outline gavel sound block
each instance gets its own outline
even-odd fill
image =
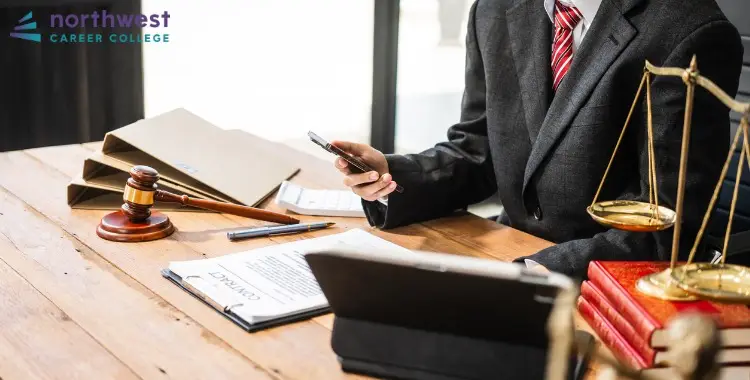
[[[97,235],[103,239],[121,242],[139,242],[155,240],[169,236],[174,232],[175,228],[167,216],[157,211],[151,211],[154,201],[180,203],[184,205],[272,222],[284,224],[298,224],[299,220],[290,216],[250,207],[200,199],[192,199],[185,195],[177,195],[157,189],[158,173],[155,169],[145,166],[135,166],[130,171],[131,178],[127,180],[123,197],[124,203],[118,211],[106,215],[101,221],[97,229]]]

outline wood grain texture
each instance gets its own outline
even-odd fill
[[[106,242],[95,235],[96,226],[106,211],[72,210],[67,206],[64,188],[81,170],[82,162],[102,143],[91,143],[0,154],[0,214],[8,210],[10,223],[0,215],[0,231],[10,236],[20,253],[7,256],[11,267],[27,276],[30,282],[64,311],[72,310],[71,318],[139,376],[149,378],[166,376],[152,364],[164,365],[167,377],[205,378],[202,365],[213,369],[220,366],[217,378],[228,377],[291,379],[324,379],[359,378],[342,373],[330,346],[330,333],[334,316],[328,315],[251,334],[246,333],[211,309],[161,277],[159,271],[173,261],[214,257],[264,246],[337,233],[353,228],[360,228],[409,249],[449,253],[508,261],[550,246],[549,242],[478,217],[464,214],[386,231],[371,228],[363,218],[335,218],[300,216],[303,222],[333,221],[338,224],[333,228],[316,232],[231,242],[225,237],[228,231],[267,223],[229,215],[183,212],[169,213],[177,231],[171,237],[155,242],[128,244]],[[278,149],[291,160],[302,163],[302,168],[292,181],[311,188],[344,188],[341,177],[330,162],[279,144]],[[168,332],[158,335],[161,345],[152,344],[153,350],[146,349],[151,323]],[[124,310],[99,310],[93,307],[109,301],[102,299],[107,294]],[[260,206],[274,212],[287,212],[275,205],[272,196]],[[118,328],[124,319],[141,328],[141,332]],[[96,317],[116,321],[108,325],[94,321]],[[174,353],[168,350],[180,345],[187,347]],[[577,326],[587,328],[578,317]],[[183,353],[194,349],[192,356]]]
[[[2,259],[10,265],[46,297],[51,300],[70,318],[80,325],[141,377],[181,378],[188,377],[235,378],[240,376],[257,379],[270,379],[266,372],[257,370],[252,363],[226,345],[217,343],[218,339],[182,313],[166,304],[163,300],[100,257],[87,246],[54,225],[13,196],[0,188],[0,239],[5,239],[18,249],[2,253]]]
[[[78,176],[82,172],[83,166],[83,162],[93,153],[87,147],[101,146],[101,143],[91,143],[87,144],[79,144],[50,147],[26,150],[23,152],[41,163],[62,173],[71,178]],[[20,152],[11,152],[15,154]]]
[[[466,246],[473,248],[502,261],[511,261],[519,257],[531,254],[553,245],[552,243],[506,226],[500,225],[492,221],[468,214],[434,220],[423,223],[425,227],[439,232],[446,237]]]
[[[67,206],[64,191],[48,191],[48,189],[64,189],[70,178],[57,169],[47,165],[23,152],[11,152],[0,156],[0,185],[23,200],[120,270],[193,319],[207,330],[207,339],[219,345],[223,341],[275,376],[302,379],[312,378],[333,379],[345,377],[330,349],[330,332],[319,324],[309,321],[247,335],[235,325],[162,277],[159,272],[171,261],[197,259],[229,252],[208,245],[203,252],[192,249],[189,245],[205,242],[206,233],[210,237],[232,226],[223,215],[213,214],[209,215],[194,213],[172,213],[171,217],[178,230],[171,238],[145,243],[121,244],[105,241],[96,236],[95,228],[105,211],[72,210]],[[54,157],[55,162],[71,159],[61,152]],[[169,341],[180,342],[180,338],[174,338]],[[74,151],[71,156],[80,157]],[[243,250],[235,247],[233,251]]]
[[[8,256],[22,254],[0,233],[0,306],[0,378],[11,379],[89,379],[93,378],[130,379],[138,378],[127,366],[94,339],[64,312],[58,308],[6,263]]]
[[[100,151],[103,144],[103,141],[94,141],[96,142],[92,142],[80,144],[81,146],[82,147],[88,150],[93,151]]]

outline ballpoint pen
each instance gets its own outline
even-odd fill
[[[274,235],[290,233],[304,232],[327,228],[336,224],[332,222],[320,222],[318,223],[289,225],[273,226],[253,228],[245,230],[227,232],[228,239],[235,240],[257,237],[266,237]]]

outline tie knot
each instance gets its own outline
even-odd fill
[[[577,8],[573,6],[568,6],[563,4],[559,1],[556,1],[555,12],[555,27],[573,30],[583,17],[581,12]]]

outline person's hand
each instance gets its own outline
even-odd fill
[[[357,143],[342,141],[333,141],[332,144],[358,158],[376,171],[362,173],[352,173],[349,165],[346,161],[339,157],[336,158],[335,163],[336,168],[345,175],[344,184],[352,189],[355,194],[368,201],[374,201],[388,195],[396,189],[397,185],[389,173],[388,164],[383,153],[367,145]]]

